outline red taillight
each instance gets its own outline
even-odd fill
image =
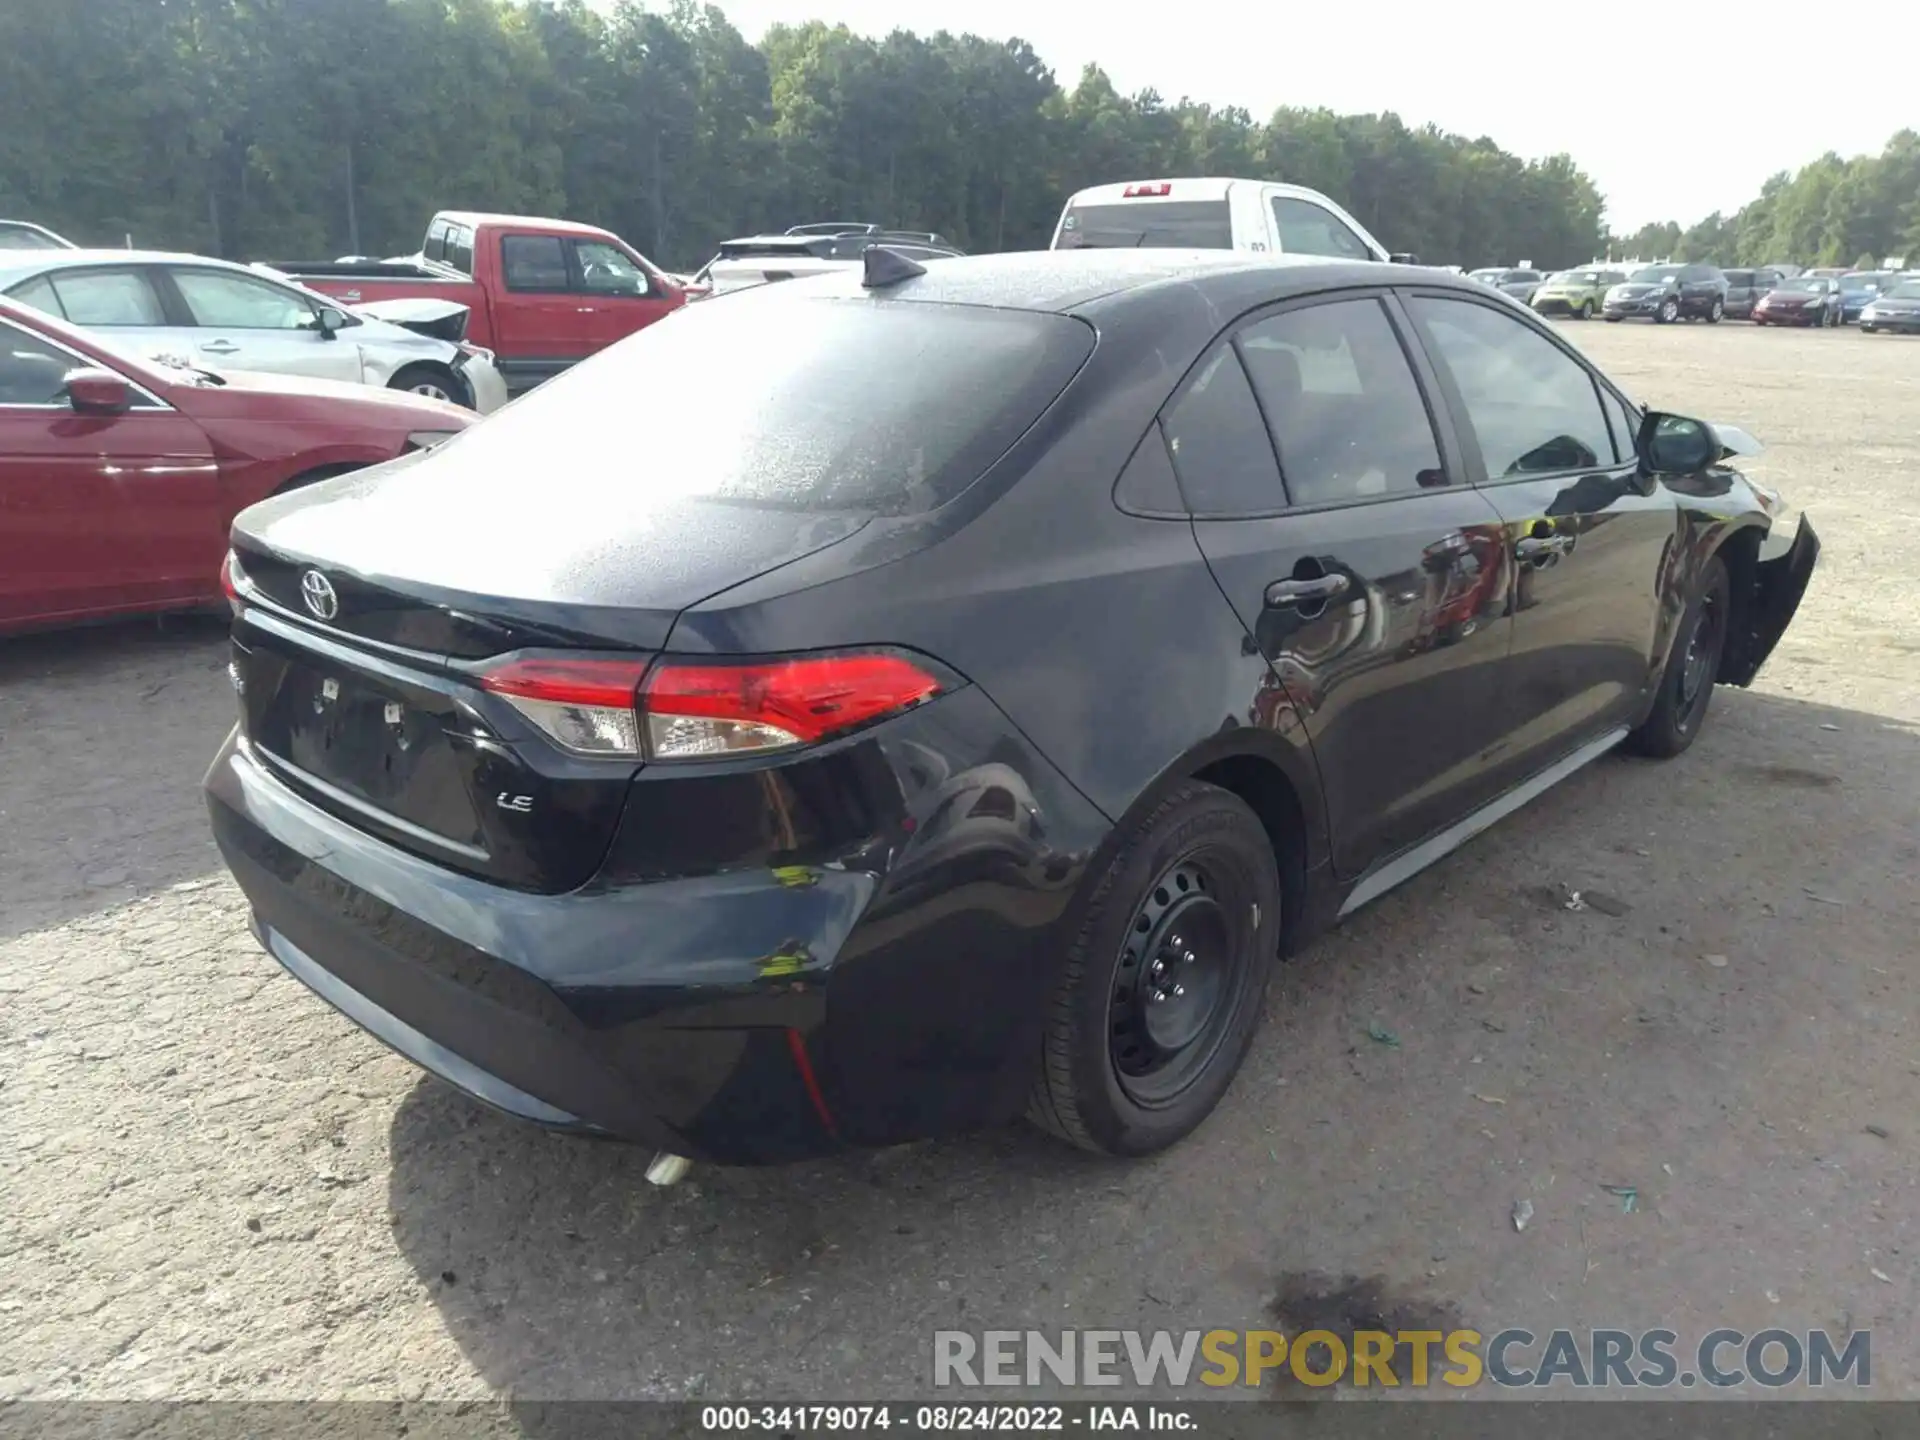
[[[904,656],[870,652],[800,657],[768,661],[703,663],[663,662],[647,676],[640,702],[647,719],[648,753],[655,758],[680,758],[777,749],[813,743],[932,698],[942,689],[939,680]]]
[[[221,590],[233,613],[238,614],[242,608],[240,592],[238,584],[238,575],[243,574],[233,553],[230,549],[223,558],[219,574],[219,579]]]
[[[481,686],[505,699],[561,745],[578,753],[663,760],[709,758],[786,749],[811,744],[928,700],[942,690],[941,680],[904,656],[882,652],[858,652],[750,661],[658,660],[593,657],[527,657],[506,662],[481,677]]]
[[[1169,196],[1171,192],[1171,182],[1167,181],[1137,183],[1126,186],[1123,192],[1123,198],[1148,198]]]

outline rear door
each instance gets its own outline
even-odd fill
[[[1460,461],[1443,416],[1437,428],[1390,296],[1352,292],[1272,309],[1239,325],[1201,363],[1165,413],[1164,431],[1203,551],[1221,588],[1306,722],[1328,803],[1336,869],[1350,878],[1459,818],[1490,797],[1485,754],[1498,740],[1500,678],[1509,640],[1503,611],[1506,562],[1497,513],[1482,495],[1455,480]]]
[[[12,298],[101,333],[103,338],[138,354],[175,353],[186,359],[191,354],[192,332],[172,322],[145,266],[117,265],[57,270],[9,291]]]
[[[663,317],[679,304],[679,297],[653,271],[624,249],[605,241],[575,238],[572,242],[572,273],[584,302],[593,306],[592,341],[594,350],[610,345]]]
[[[364,378],[360,358],[350,330],[328,337],[318,329],[318,305],[299,292],[261,277],[208,267],[156,266],[150,271],[169,314],[185,330],[194,363],[211,367],[294,375],[358,383]]]
[[[598,298],[576,292],[570,243],[559,235],[503,231],[486,236],[486,243],[498,245],[500,285],[493,293],[494,337],[502,371],[516,389],[540,381],[584,358],[598,345]]]
[[[225,515],[218,507],[219,477],[209,445],[199,427],[142,390],[132,411],[115,417],[77,414],[64,397],[64,376],[95,363],[0,320],[0,624],[105,613],[215,594]],[[203,572],[193,576],[181,537],[200,535]]]
[[[1407,302],[1454,411],[1464,419],[1459,431],[1470,474],[1500,514],[1514,574],[1512,656],[1504,705],[1509,736],[1500,765],[1505,779],[1517,783],[1583,743],[1632,722],[1656,673],[1656,650],[1662,622],[1661,581],[1681,534],[1679,510],[1665,487],[1641,477],[1633,448],[1631,411],[1615,391],[1544,327],[1519,313],[1450,292],[1412,294]]]

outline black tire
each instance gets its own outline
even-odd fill
[[[1655,315],[1655,322],[1659,324],[1668,324],[1673,323],[1680,318],[1680,308],[1677,300],[1670,297],[1660,304]]]
[[[419,363],[405,366],[392,377],[387,388],[425,395],[431,398],[441,399],[468,409],[475,408],[470,389],[456,374],[446,367],[429,363]]]
[[[1172,1145],[1194,1130],[1215,1107],[1236,1074],[1261,1017],[1265,988],[1282,932],[1282,890],[1274,851],[1258,817],[1237,795],[1191,780],[1178,786],[1125,836],[1103,869],[1088,875],[1079,928],[1045,1018],[1042,1064],[1026,1113],[1037,1126],[1080,1148],[1109,1156],[1140,1157]]]
[[[1731,583],[1724,561],[1717,555],[1709,557],[1676,635],[1653,708],[1645,721],[1629,735],[1627,744],[1634,752],[1653,758],[1673,758],[1689,748],[1703,727],[1727,640],[1731,614]]]
[[[1607,315],[1603,317],[1607,323],[1619,323],[1624,317],[1615,315]]]
[[[1591,298],[1582,302],[1577,311],[1577,318],[1583,321],[1591,320],[1595,312],[1595,307]]]
[[[1716,298],[1706,318],[1709,324],[1719,324],[1724,317],[1724,305],[1722,301]]]

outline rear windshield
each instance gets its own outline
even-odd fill
[[[1233,249],[1229,207],[1226,200],[1184,202],[1146,199],[1098,205],[1069,205],[1055,248],[1174,248]]]
[[[921,512],[953,499],[999,458],[1060,394],[1093,349],[1093,331],[1080,321],[1053,314],[965,306],[816,297],[769,285],[717,302],[688,306],[531,392],[484,427],[498,457],[570,452],[664,498],[697,497],[802,511]]]

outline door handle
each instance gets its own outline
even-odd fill
[[[1560,535],[1545,536],[1530,536],[1517,541],[1514,547],[1516,558],[1525,562],[1536,562],[1566,554],[1572,549],[1572,537]]]
[[[202,343],[199,348],[205,353],[221,355],[236,353],[240,347],[230,342],[223,340]]]
[[[1335,572],[1312,578],[1274,581],[1267,586],[1264,598],[1268,608],[1281,608],[1326,601],[1345,593],[1350,583],[1346,574]]]

